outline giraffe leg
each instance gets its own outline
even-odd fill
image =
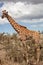
[[[37,56],[37,64],[39,62],[40,58],[40,52],[41,54],[40,49],[40,48],[39,46],[36,50]]]
[[[40,59],[40,52],[41,54],[40,49],[39,43],[38,45],[37,43],[35,44],[36,48],[36,56],[37,62],[35,63],[38,63]]]
[[[23,40],[22,42],[24,47],[26,47],[26,41]]]
[[[21,41],[23,42],[23,46],[26,51],[25,55],[26,53],[26,61],[27,65],[29,61],[28,59],[28,55],[27,50],[26,40]],[[30,48],[30,47],[29,46],[29,48]]]

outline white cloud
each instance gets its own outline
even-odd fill
[[[5,19],[3,19],[3,21],[0,17],[0,24],[10,23]]]
[[[36,28],[43,28],[43,24],[38,24],[40,25],[31,25],[31,27]]]
[[[9,12],[12,16],[16,18],[27,15],[31,14],[32,8],[30,3],[28,6],[28,4],[20,2],[15,3],[11,2],[12,3],[4,3],[3,7],[0,9],[2,10],[6,9],[8,12],[9,10]]]
[[[17,19],[17,22],[18,20],[23,22],[26,22],[27,23],[29,22],[30,23],[40,22],[43,21],[43,3],[40,4],[27,4],[26,2],[16,2],[15,4],[14,2],[10,2],[8,3],[8,2],[4,2],[4,5],[0,8],[1,11],[5,9],[9,12],[9,13],[13,18]],[[0,17],[0,25],[3,22],[3,23],[9,23],[7,22],[7,19],[2,20]],[[4,22],[3,21],[4,21]]]
[[[21,20],[21,22],[28,23],[32,24],[37,23],[43,22],[43,18],[39,19],[27,19]]]

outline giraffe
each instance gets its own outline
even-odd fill
[[[39,62],[40,54],[40,47],[36,45],[39,43],[40,38],[40,34],[38,32],[26,29],[28,28],[24,26],[22,26],[15,21],[8,13],[6,10],[3,10],[2,13],[2,20],[3,18],[7,18],[7,19],[15,30],[19,36],[19,38],[25,45],[25,41],[29,39],[31,37],[34,39],[36,44],[35,44],[37,55],[37,62]]]

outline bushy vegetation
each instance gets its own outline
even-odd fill
[[[4,50],[2,51],[4,52],[5,50],[6,53],[4,58],[0,57],[0,64],[6,65],[7,65],[8,62],[8,65],[31,65],[31,62],[35,62],[35,58],[36,54],[35,49],[35,44],[33,40],[28,40],[24,46],[23,43],[19,40],[18,40],[17,36],[18,35],[13,33],[12,35],[3,33],[0,33],[0,51]],[[40,45],[41,49],[41,52],[40,61],[43,61],[43,35],[41,38],[41,42],[42,41]],[[2,55],[4,56],[3,53]],[[28,60],[28,64],[27,62]],[[2,47],[1,48],[1,46],[2,46]],[[5,64],[5,63],[6,63],[7,64]]]

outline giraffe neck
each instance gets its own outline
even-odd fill
[[[7,18],[10,23],[17,33],[21,32],[20,31],[20,25],[19,24],[14,21],[16,20],[13,20],[11,16],[7,14],[6,18]]]

